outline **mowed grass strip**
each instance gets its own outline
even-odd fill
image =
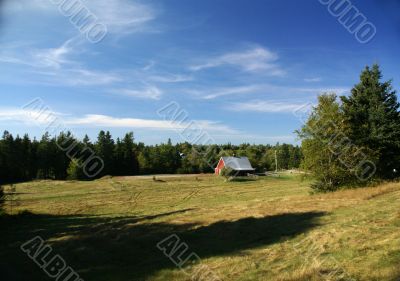
[[[1,268],[6,280],[45,280],[46,276],[31,260],[18,249],[21,244],[37,235],[41,236],[86,280],[190,280],[191,276],[185,274],[156,248],[157,243],[171,234],[177,234],[202,260],[190,270],[195,270],[205,265],[223,280],[351,280],[381,280],[398,281],[400,277],[400,183],[389,183],[373,188],[341,191],[329,194],[310,195],[309,182],[300,180],[298,176],[286,174],[279,177],[261,177],[256,180],[229,182],[211,175],[165,177],[159,176],[156,181],[150,178],[121,177],[107,178],[89,182],[36,181],[17,185],[13,213],[25,211],[29,213],[1,218],[1,241],[0,252]]]

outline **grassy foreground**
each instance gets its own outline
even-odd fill
[[[205,277],[191,274],[205,267],[221,280],[385,280],[400,281],[400,184],[393,183],[374,188],[342,191],[330,194],[309,195],[308,183],[300,181],[296,176],[286,175],[279,178],[261,178],[255,181],[225,182],[220,178],[205,175],[196,177],[162,177],[157,181],[147,178],[106,178],[92,182],[76,182],[44,181],[24,183],[16,186],[17,196],[12,211],[8,203],[7,211],[15,213],[26,210],[30,213],[0,217],[0,260],[1,280],[52,280],[31,260],[19,248],[22,243],[39,235],[78,272],[83,280],[106,281],[133,280],[210,280]],[[188,274],[178,268],[156,247],[157,243],[174,233],[189,246],[188,252],[196,253],[202,261],[185,269]]]

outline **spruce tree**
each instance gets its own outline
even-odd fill
[[[96,147],[95,145],[96,149],[97,156],[99,156],[104,162],[104,168],[100,176],[109,175],[111,175],[113,171],[113,161],[114,145],[115,145],[111,135],[109,131],[105,132],[104,131],[100,131],[97,140]]]
[[[372,69],[367,66],[361,74],[359,83],[353,88],[349,97],[342,97],[344,115],[349,126],[349,137],[353,142],[357,146],[371,150],[375,155],[377,159],[375,164],[377,169],[376,176],[386,179],[396,177],[395,170],[399,170],[400,166],[400,124],[399,103],[397,99],[396,92],[393,90],[391,81],[381,82],[382,75],[378,65],[373,65]]]

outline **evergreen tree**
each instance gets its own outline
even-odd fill
[[[57,147],[55,139],[51,138],[47,131],[42,137],[38,145],[37,155],[38,167],[38,173],[37,177],[44,179],[55,179],[55,164],[59,148]]]
[[[400,123],[399,104],[396,94],[393,90],[391,81],[381,82],[382,75],[378,65],[374,65],[372,68],[366,67],[361,74],[359,83],[353,88],[349,97],[342,97],[344,115],[349,126],[349,137],[357,146],[367,148],[375,153],[377,160],[375,164],[377,168],[377,176],[381,178],[392,178],[397,175],[394,172],[395,169],[400,170]]]
[[[152,163],[153,163],[151,155],[151,147],[148,147],[146,146],[142,148],[138,155],[139,169],[140,174],[149,174],[154,172],[154,169]]]
[[[123,163],[124,162],[124,158],[123,147],[120,138],[117,138],[115,145],[113,159],[114,164],[113,167],[113,175],[123,175],[125,171]]]
[[[81,147],[80,143],[74,138],[71,132],[66,132],[68,133],[61,132],[55,140],[57,146],[54,152],[53,166],[54,174],[55,179],[59,179],[61,180],[67,178],[67,170],[71,161],[70,157],[78,159],[81,155],[80,156]]]
[[[302,159],[302,155],[300,147],[296,146],[290,146],[289,161],[288,160],[289,169],[295,169],[300,167],[300,164]]]
[[[138,162],[134,146],[135,146],[134,141],[134,136],[133,132],[128,132],[124,137],[122,141],[122,166],[121,168],[124,175],[134,175],[138,173]]]
[[[279,167],[279,169],[283,169],[285,170],[289,169],[290,153],[290,149],[289,145],[285,144],[283,144],[279,146],[277,150],[277,155]]]
[[[99,133],[97,141],[95,148],[98,157],[99,156],[104,162],[104,168],[100,175],[101,176],[107,175],[111,175],[113,171],[113,164],[114,142],[109,131],[105,132],[103,130],[99,132]]]

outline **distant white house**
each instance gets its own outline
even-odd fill
[[[250,160],[246,157],[221,157],[216,168],[215,169],[215,174],[219,176],[223,168],[229,168],[235,171],[239,174],[243,174],[252,173],[256,170],[251,166]]]

